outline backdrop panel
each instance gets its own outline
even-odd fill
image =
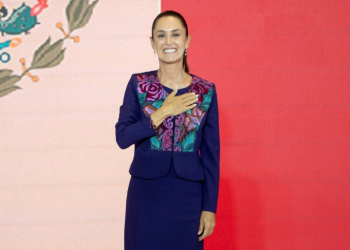
[[[22,88],[0,97],[0,250],[36,249],[40,250],[59,249],[92,249],[123,249],[123,236],[126,193],[130,176],[128,171],[133,155],[133,146],[123,151],[117,145],[115,139],[115,128],[127,83],[132,73],[153,69],[159,66],[149,42],[153,18],[159,13],[158,1],[124,1],[104,0],[97,3],[88,22],[83,27],[75,29],[70,35],[76,39],[65,38],[62,47],[41,46],[51,36],[50,46],[65,36],[57,25],[68,33],[68,25],[72,29],[81,22],[76,18],[83,12],[83,5],[73,5],[69,7],[69,1],[47,1],[48,7],[44,8],[35,0],[25,0],[25,4],[36,11],[38,24],[27,33],[9,34],[8,29],[0,39],[1,49],[0,54],[7,52],[12,58],[8,61],[4,54],[0,63],[0,90],[4,90],[3,85],[12,86],[10,80]],[[1,13],[2,20],[8,20],[13,9],[21,8],[23,0],[0,1],[8,11],[6,18],[4,8]],[[22,74],[21,58],[25,58],[25,63],[32,77],[25,75],[18,79]],[[66,17],[66,7],[69,13],[75,13],[70,19]],[[5,46],[10,39],[13,46]],[[65,48],[62,59],[59,52]],[[9,73],[12,80],[6,78]],[[51,67],[59,61],[57,66]]]
[[[205,249],[282,249],[350,249],[350,191],[350,155],[350,93],[349,78],[350,3],[346,1],[286,1],[274,0],[178,1],[162,0],[162,11],[172,9],[181,12],[188,22],[191,39],[188,56],[191,72],[212,81],[217,85],[220,114],[220,123],[222,148],[221,163],[221,177],[217,224],[214,234],[205,240]]]

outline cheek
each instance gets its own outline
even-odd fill
[[[174,41],[178,48],[179,46],[180,48],[184,46],[184,42],[181,40],[179,39]]]
[[[174,40],[174,41],[177,45],[182,46],[184,45],[186,40],[185,41],[184,37],[180,37]]]
[[[158,47],[160,47],[164,44],[164,40],[159,39],[155,41],[155,45]]]

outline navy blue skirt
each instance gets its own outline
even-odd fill
[[[125,250],[203,250],[203,246],[204,240],[200,241],[198,239],[199,222],[202,208],[203,190],[203,186],[201,181],[189,181],[180,178],[176,175],[172,161],[170,170],[167,176],[160,178],[150,180],[131,176],[127,193],[125,222],[124,235],[124,242]]]

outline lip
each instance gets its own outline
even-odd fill
[[[174,50],[176,51],[172,52],[166,54],[174,53],[178,50],[175,48],[166,48],[162,50],[164,51],[163,52],[165,53],[165,50],[172,49],[176,49]]]

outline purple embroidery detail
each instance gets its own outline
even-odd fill
[[[192,109],[175,116],[175,135],[173,134],[174,116],[167,117],[158,127],[156,131],[157,133],[155,136],[151,137],[151,149],[155,150],[183,152],[193,152],[196,135],[203,117],[208,109],[211,101],[213,84],[210,82],[193,75],[191,84],[187,92],[193,92],[200,95],[199,96],[196,107]],[[146,116],[148,116],[161,107],[165,99],[169,94],[165,91],[160,83],[156,73],[149,75],[143,74],[137,75],[137,93],[139,101]]]
[[[152,75],[148,77],[147,75],[142,75],[142,77],[138,75],[137,77],[138,79],[138,87],[137,89],[139,93],[147,93],[146,96],[146,101],[153,101],[157,100],[161,98],[163,94],[163,90],[161,85],[159,82],[155,81],[155,77],[156,76]]]

